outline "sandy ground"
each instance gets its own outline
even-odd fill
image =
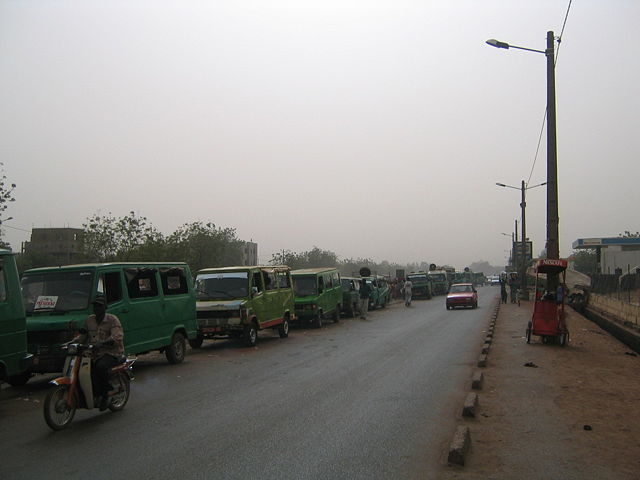
[[[569,345],[563,348],[557,345],[543,345],[536,336],[528,346],[524,339],[524,332],[531,315],[532,303],[523,301],[521,305],[502,305],[496,325],[495,336],[484,372],[484,385],[479,394],[479,414],[475,419],[459,421],[471,428],[472,447],[465,467],[445,467],[441,478],[448,479],[640,479],[640,357],[596,325],[568,308]],[[527,362],[532,362],[538,367],[524,367]]]

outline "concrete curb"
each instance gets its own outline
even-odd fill
[[[471,441],[469,428],[466,426],[458,426],[454,435],[453,441],[451,443],[448,456],[448,463],[451,465],[457,465],[464,466],[465,462],[465,458],[470,449],[470,445]]]
[[[477,390],[481,390],[483,383],[484,375],[481,371],[476,371],[473,376],[472,379],[472,389]]]
[[[475,393],[469,393],[466,398],[464,404],[462,412],[462,417],[468,417],[475,418],[477,409],[479,404],[478,395]]]

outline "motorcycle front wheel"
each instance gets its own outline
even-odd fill
[[[119,411],[123,409],[128,401],[130,393],[130,377],[125,373],[121,372],[116,377],[111,379],[111,383],[117,393],[110,397],[110,400],[108,408],[113,412]]]
[[[52,429],[56,431],[66,428],[72,421],[76,411],[77,405],[77,398],[74,398],[68,403],[69,389],[67,385],[58,385],[49,391],[45,399],[44,406],[44,415],[47,425]]]

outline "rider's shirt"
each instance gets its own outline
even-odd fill
[[[412,282],[408,280],[404,282],[403,288],[405,296],[407,296],[411,294],[412,292]]]
[[[115,341],[113,346],[100,346],[94,353],[95,358],[101,357],[105,354],[109,354],[117,357],[124,354],[123,337],[123,330],[119,319],[113,314],[106,313],[104,319],[98,324],[95,315],[90,315],[86,321],[86,326],[88,333],[88,339],[90,343],[103,342],[112,339]]]

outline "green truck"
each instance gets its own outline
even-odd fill
[[[280,338],[288,338],[290,321],[294,320],[294,298],[290,270],[288,266],[236,266],[232,267],[208,268],[198,271],[196,278],[198,338],[190,342],[192,348],[200,347],[204,339],[227,338],[243,339],[245,345],[251,347],[256,345],[259,331],[268,328],[277,330]]]
[[[449,288],[449,278],[448,273],[444,270],[433,270],[428,272],[428,275],[432,283],[433,287],[433,295],[443,295],[447,293]]]
[[[26,317],[21,295],[19,277],[15,260],[15,255],[9,250],[0,249],[0,382],[5,381],[15,386],[22,385],[27,382],[30,376],[29,369],[32,357],[27,351]]]
[[[415,298],[422,298],[431,299],[434,293],[434,287],[432,279],[426,271],[419,271],[417,272],[412,272],[406,275],[406,279],[412,282],[412,296]]]
[[[291,272],[293,282],[295,298],[295,309],[296,317],[301,321],[308,321],[315,328],[321,328],[323,319],[330,316],[336,324],[339,321],[343,298],[343,292],[338,269],[333,268],[310,268],[295,270]]]
[[[61,371],[65,360],[65,352],[61,350],[61,345],[73,339],[80,328],[84,328],[86,319],[92,312],[92,302],[99,294],[107,298],[107,312],[118,316],[123,328],[125,353],[130,354],[141,354],[156,350],[164,352],[169,363],[181,363],[185,357],[187,340],[195,339],[197,334],[196,322],[195,296],[191,273],[187,264],[178,262],[155,263],[141,263],[125,262],[74,265],[31,269],[24,272],[22,279],[22,295],[27,317],[27,329],[28,351],[35,356],[30,370],[35,373],[51,373]]]

